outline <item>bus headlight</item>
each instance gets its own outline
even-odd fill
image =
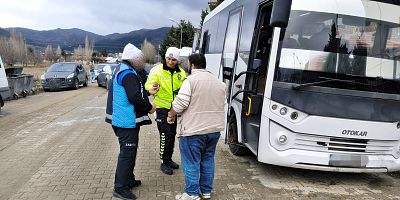
[[[291,122],[292,123],[297,123],[303,120],[308,117],[308,114],[294,108],[289,107],[291,106],[281,104],[273,101],[271,101],[269,111],[274,114]]]
[[[295,145],[295,135],[296,134],[291,131],[272,121],[270,121],[270,145],[275,149],[279,151],[283,151],[287,150],[291,148]]]
[[[282,115],[286,115],[287,113],[287,109],[288,108],[284,107],[280,109],[280,114]]]
[[[296,120],[298,117],[298,113],[296,112],[292,112],[290,116],[292,120]]]
[[[395,149],[393,153],[393,155],[397,160],[400,156],[400,144],[398,144],[396,148],[393,149]]]

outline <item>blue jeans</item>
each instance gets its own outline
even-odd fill
[[[95,72],[93,71],[94,72],[90,72],[91,77],[91,81],[94,81],[96,78]]]
[[[118,191],[124,190],[128,190],[130,185],[135,181],[135,176],[133,172],[134,170],[135,164],[138,145],[140,127],[132,128],[121,128],[112,126],[115,134],[118,138],[120,149],[116,169],[114,185],[114,189]]]
[[[215,163],[214,159],[215,157],[216,146],[220,136],[220,132],[217,132],[204,135],[197,135],[193,136],[181,137],[180,138],[179,146],[181,155],[181,162],[183,170],[185,177],[185,192],[190,195],[197,195],[207,193],[211,193],[213,186]]]

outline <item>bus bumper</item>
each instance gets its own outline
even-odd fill
[[[330,153],[299,150],[292,149],[281,152],[279,152],[272,148],[271,147],[269,152],[258,152],[258,160],[261,162],[276,165],[283,166],[306,169],[325,171],[346,172],[358,173],[375,172],[383,172],[400,171],[400,160],[396,159],[392,156],[388,155],[383,155],[379,156],[375,155],[363,155],[364,162],[366,160],[365,166],[360,167],[352,166],[333,166],[331,160],[333,155],[339,155]],[[359,162],[357,160],[353,162]],[[358,163],[354,163],[355,166]]]
[[[307,136],[310,140],[315,142],[315,145],[311,143],[305,143],[308,145],[299,145],[299,140],[303,140],[308,139],[300,134],[291,132],[274,123],[270,123],[270,133],[259,137],[266,137],[268,134],[268,138],[263,138],[264,141],[270,141],[267,143],[259,144],[258,151],[258,160],[264,163],[282,166],[325,171],[362,173],[367,172],[385,172],[400,171],[400,159],[397,155],[395,150],[398,142],[394,141],[385,144],[390,146],[393,151],[386,151],[385,154],[371,153],[368,152],[368,146],[366,151],[361,153],[332,150],[328,148],[330,144],[325,145],[316,145],[318,140],[314,138],[321,138],[322,136],[314,135],[316,136],[308,135]],[[285,144],[279,144],[279,135],[286,135],[288,139]],[[320,141],[328,141],[328,139],[324,138]],[[372,141],[365,145],[369,145],[374,141]]]

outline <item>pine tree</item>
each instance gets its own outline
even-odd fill
[[[161,58],[163,63],[165,63],[165,55],[167,48],[171,47],[175,47],[179,48],[180,44],[180,40],[181,28],[182,26],[182,47],[188,46],[191,47],[193,43],[194,29],[193,25],[188,21],[187,23],[185,20],[181,20],[179,26],[177,27],[172,26],[168,33],[167,34],[166,38],[162,44],[160,46],[159,54]]]

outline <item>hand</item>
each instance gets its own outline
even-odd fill
[[[160,87],[159,83],[155,82],[155,84],[154,82],[152,86],[149,90],[149,94],[152,95],[156,94],[159,90],[159,85]]]
[[[168,116],[167,119],[167,123],[170,124],[174,124],[175,122],[175,116],[171,117],[173,116]]]
[[[172,114],[174,113],[168,112],[167,119],[167,123],[171,124],[175,123],[176,115]]]
[[[153,114],[156,110],[156,106],[153,102],[152,104],[152,109],[148,112],[151,114]]]

